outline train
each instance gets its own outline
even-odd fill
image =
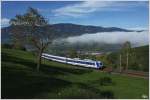
[[[85,67],[91,68],[102,69],[103,65],[104,64],[100,61],[96,61],[88,59],[81,60],[80,58],[71,58],[58,56],[52,55],[46,53],[42,53],[42,58],[49,60],[56,61],[62,63],[74,65]]]

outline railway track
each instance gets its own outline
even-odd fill
[[[111,67],[107,67],[103,69],[96,69],[85,67],[79,66],[75,66],[76,69],[91,69],[96,71],[108,73],[113,74],[124,75],[132,77],[137,77],[147,79],[149,79],[149,73],[147,72],[137,71],[135,71],[131,70],[133,71],[130,70],[121,72],[121,73],[118,71],[112,71],[112,68]]]
[[[134,77],[138,77],[142,78],[149,79],[149,72],[138,71],[130,70],[120,72],[118,71],[112,71],[112,67],[107,67],[99,71],[115,74],[119,74],[126,75]]]

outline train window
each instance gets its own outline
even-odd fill
[[[86,64],[84,63],[86,62],[80,61],[76,61],[76,63]]]
[[[82,64],[86,64],[86,62],[81,61]]]
[[[76,62],[72,60],[71,60],[67,60],[67,62]]]
[[[90,62],[86,62],[86,64],[91,65],[95,65],[95,63]]]

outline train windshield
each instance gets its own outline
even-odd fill
[[[100,68],[102,67],[102,63],[100,62],[96,62],[97,67]]]

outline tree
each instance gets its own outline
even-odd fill
[[[126,55],[126,66],[125,70],[128,70],[129,60],[129,54],[131,50],[131,43],[128,41],[126,41],[123,46],[123,53],[127,54]]]
[[[120,61],[119,60],[120,64],[119,62],[120,66],[119,68],[121,69],[119,69],[121,73],[122,71],[122,58],[121,60],[122,57],[120,53],[119,57]]]
[[[16,17],[10,20],[10,23],[12,27],[11,31],[15,40],[18,41],[15,43],[22,43],[20,44],[24,46],[28,45],[32,46],[37,53],[37,70],[38,72],[41,64],[42,57],[41,57],[44,50],[52,41],[52,34],[48,34],[46,30],[48,29],[48,21],[41,15],[39,13],[36,9],[32,8],[29,8],[25,14],[21,15],[16,15]]]
[[[76,50],[72,49],[71,48],[68,52],[69,57],[74,58],[78,56],[76,55],[78,55]]]
[[[119,63],[117,59],[118,59],[118,54],[114,53],[110,53],[105,55],[106,57],[105,56],[106,62],[104,62],[108,65],[106,66],[111,66],[113,71],[115,71],[117,67],[121,67],[117,65],[119,64],[117,63]]]

